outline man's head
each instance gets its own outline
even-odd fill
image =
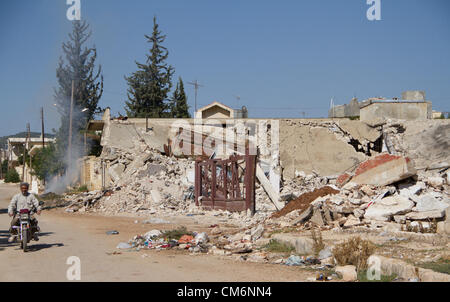
[[[20,184],[20,189],[23,195],[26,195],[28,192],[29,188],[29,184],[25,182],[24,182]]]

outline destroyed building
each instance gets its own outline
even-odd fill
[[[89,212],[110,215],[128,215],[145,218],[141,223],[158,224],[170,224],[174,220],[188,217],[209,226],[209,231],[185,236],[176,241],[154,237],[160,230],[152,230],[144,235],[137,235],[128,242],[119,243],[118,248],[135,249],[165,249],[174,248],[197,253],[210,253],[215,255],[234,257],[239,261],[246,261],[290,265],[320,265],[339,269],[334,248],[343,238],[357,234],[375,239],[379,244],[412,240],[439,248],[447,246],[450,230],[450,121],[427,119],[419,122],[404,120],[379,118],[368,121],[344,119],[229,119],[225,118],[189,119],[153,119],[111,118],[107,109],[101,121],[90,121],[88,128],[90,135],[100,140],[102,151],[100,157],[87,157],[81,160],[82,183],[87,185],[90,191],[65,197],[67,201],[66,212]],[[406,280],[417,278],[421,280],[449,280],[448,275],[410,267],[415,273],[405,272],[403,262],[397,272]],[[288,259],[260,250],[273,240],[288,245],[296,254],[311,255],[305,258],[293,254]],[[323,233],[326,246],[316,249],[317,242],[307,234],[316,230]],[[251,154],[252,147],[256,148],[255,162],[246,162],[244,166],[239,161]],[[218,143],[223,137],[234,137],[222,145]],[[438,258],[445,254],[445,249],[439,249]],[[390,274],[392,268],[383,268],[385,273]],[[237,228],[232,231],[226,229],[225,225]],[[392,261],[377,255],[386,262]]]
[[[334,106],[329,110],[329,118],[358,118],[363,121],[368,121],[379,118],[397,119],[406,120],[424,120],[432,118],[432,103],[426,100],[424,91],[404,91],[402,95],[401,99],[395,98],[390,99],[378,97],[379,98],[371,98],[358,102],[357,98],[352,98],[349,104]]]
[[[298,195],[312,188],[340,182],[342,177],[355,175],[353,181],[359,184],[376,185],[367,180],[367,176],[358,176],[358,167],[372,158],[386,154],[408,159],[408,165],[414,164],[414,169],[423,171],[437,164],[444,165],[450,161],[450,152],[448,147],[450,140],[450,120],[426,120],[420,123],[412,121],[378,119],[368,122],[344,119],[340,120],[318,119],[276,119],[272,120],[228,119],[111,119],[107,109],[101,121],[91,121],[87,130],[96,132],[103,149],[100,157],[87,157],[80,160],[81,170],[81,183],[86,185],[91,190],[104,190],[143,176],[157,178],[154,182],[162,181],[160,186],[181,188],[170,190],[178,192],[170,195],[173,203],[182,198],[195,183],[194,159],[199,155],[194,152],[198,147],[202,150],[200,154],[207,157],[213,154],[217,158],[228,158],[220,152],[231,148],[235,151],[236,145],[227,145],[220,151],[214,144],[209,144],[209,150],[204,137],[196,142],[195,136],[199,133],[208,135],[218,141],[227,135],[227,128],[243,132],[249,141],[257,141],[260,133],[271,133],[268,139],[274,142],[264,143],[260,140],[257,144],[258,156],[256,170],[258,185],[256,197],[256,205],[265,199],[264,207],[272,210],[281,209],[287,200],[285,195],[293,192]],[[148,189],[145,198],[163,199],[166,197],[153,193]],[[393,174],[397,173],[396,167],[402,171],[402,166],[396,166],[396,161],[390,161],[394,166]],[[299,178],[306,184],[302,187],[298,184]],[[376,183],[381,187],[389,184],[387,183]],[[165,177],[158,176],[163,169]],[[162,156],[154,154],[158,151]]]

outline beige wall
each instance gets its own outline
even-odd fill
[[[387,103],[373,103],[360,109],[360,121],[368,121],[373,120],[380,117],[397,119],[408,120],[425,120],[431,117],[431,107],[429,102],[405,103],[385,102]]]
[[[218,106],[214,106],[202,111],[202,118],[232,118],[231,113],[230,111]]]
[[[94,156],[86,156],[79,160],[79,165],[81,166],[80,171],[80,185],[86,185],[89,190],[102,190],[102,172],[101,163],[102,165],[101,159]]]

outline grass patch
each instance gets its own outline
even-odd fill
[[[438,261],[425,263],[418,264],[418,266],[426,269],[430,269],[436,272],[448,274],[450,274],[450,258],[448,257],[444,257],[446,258],[440,258]]]
[[[332,252],[338,264],[342,266],[345,265],[354,265],[358,272],[367,268],[367,259],[372,255],[376,248],[376,246],[370,241],[362,239],[358,236],[345,241],[343,243],[339,244],[334,247]]]
[[[380,276],[380,280],[369,280],[367,277],[367,270],[362,270],[357,273],[357,277],[358,281],[363,282],[390,282],[394,281],[397,277],[396,273],[389,276],[387,275],[382,275]]]
[[[166,238],[169,240],[173,239],[178,240],[184,235],[188,235],[193,236],[193,233],[188,231],[185,226],[183,226],[181,227],[176,229],[165,231],[158,237],[162,238]]]
[[[293,245],[283,243],[277,240],[272,239],[269,243],[263,246],[263,250],[264,249],[270,252],[277,253],[290,253],[295,251],[295,247],[291,246]]]

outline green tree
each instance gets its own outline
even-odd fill
[[[145,64],[134,61],[139,69],[130,76],[125,78],[129,87],[127,91],[128,99],[126,102],[125,110],[128,117],[163,117],[167,116],[167,97],[172,86],[171,82],[171,78],[174,72],[174,68],[166,63],[168,56],[168,50],[162,44],[167,36],[161,34],[155,16],[153,19],[153,31],[152,36],[145,35],[147,42],[151,43],[150,54],[146,55],[147,59]]]
[[[2,175],[5,176],[8,170],[8,159],[7,161],[6,159],[2,161],[1,166],[2,171]]]
[[[82,145],[82,136],[79,131],[85,128],[88,121],[93,118],[95,114],[99,113],[101,109],[98,104],[103,92],[103,78],[101,66],[95,67],[95,63],[97,56],[97,51],[95,47],[88,47],[84,46],[91,35],[88,24],[84,21],[73,21],[72,33],[69,33],[69,41],[62,44],[62,48],[66,63],[61,56],[59,62],[56,72],[58,83],[58,88],[55,88],[54,97],[58,106],[58,110],[61,115],[61,126],[57,133],[57,141],[59,152],[64,153],[67,148],[68,142],[70,107],[72,91],[72,79],[74,82],[74,102],[72,124],[72,145]],[[80,112],[86,108],[85,112]]]
[[[32,166],[33,174],[37,176],[41,180],[48,179],[52,176],[63,170],[63,163],[54,159],[56,158],[61,158],[60,153],[59,155],[55,144],[51,143],[43,148],[39,148],[36,152],[32,158]]]
[[[5,179],[5,183],[17,183],[21,181],[20,177],[16,169],[10,169],[6,174]]]
[[[187,103],[187,97],[184,90],[184,85],[182,80],[180,76],[178,82],[170,103],[170,116],[174,118],[190,118],[189,107]]]

